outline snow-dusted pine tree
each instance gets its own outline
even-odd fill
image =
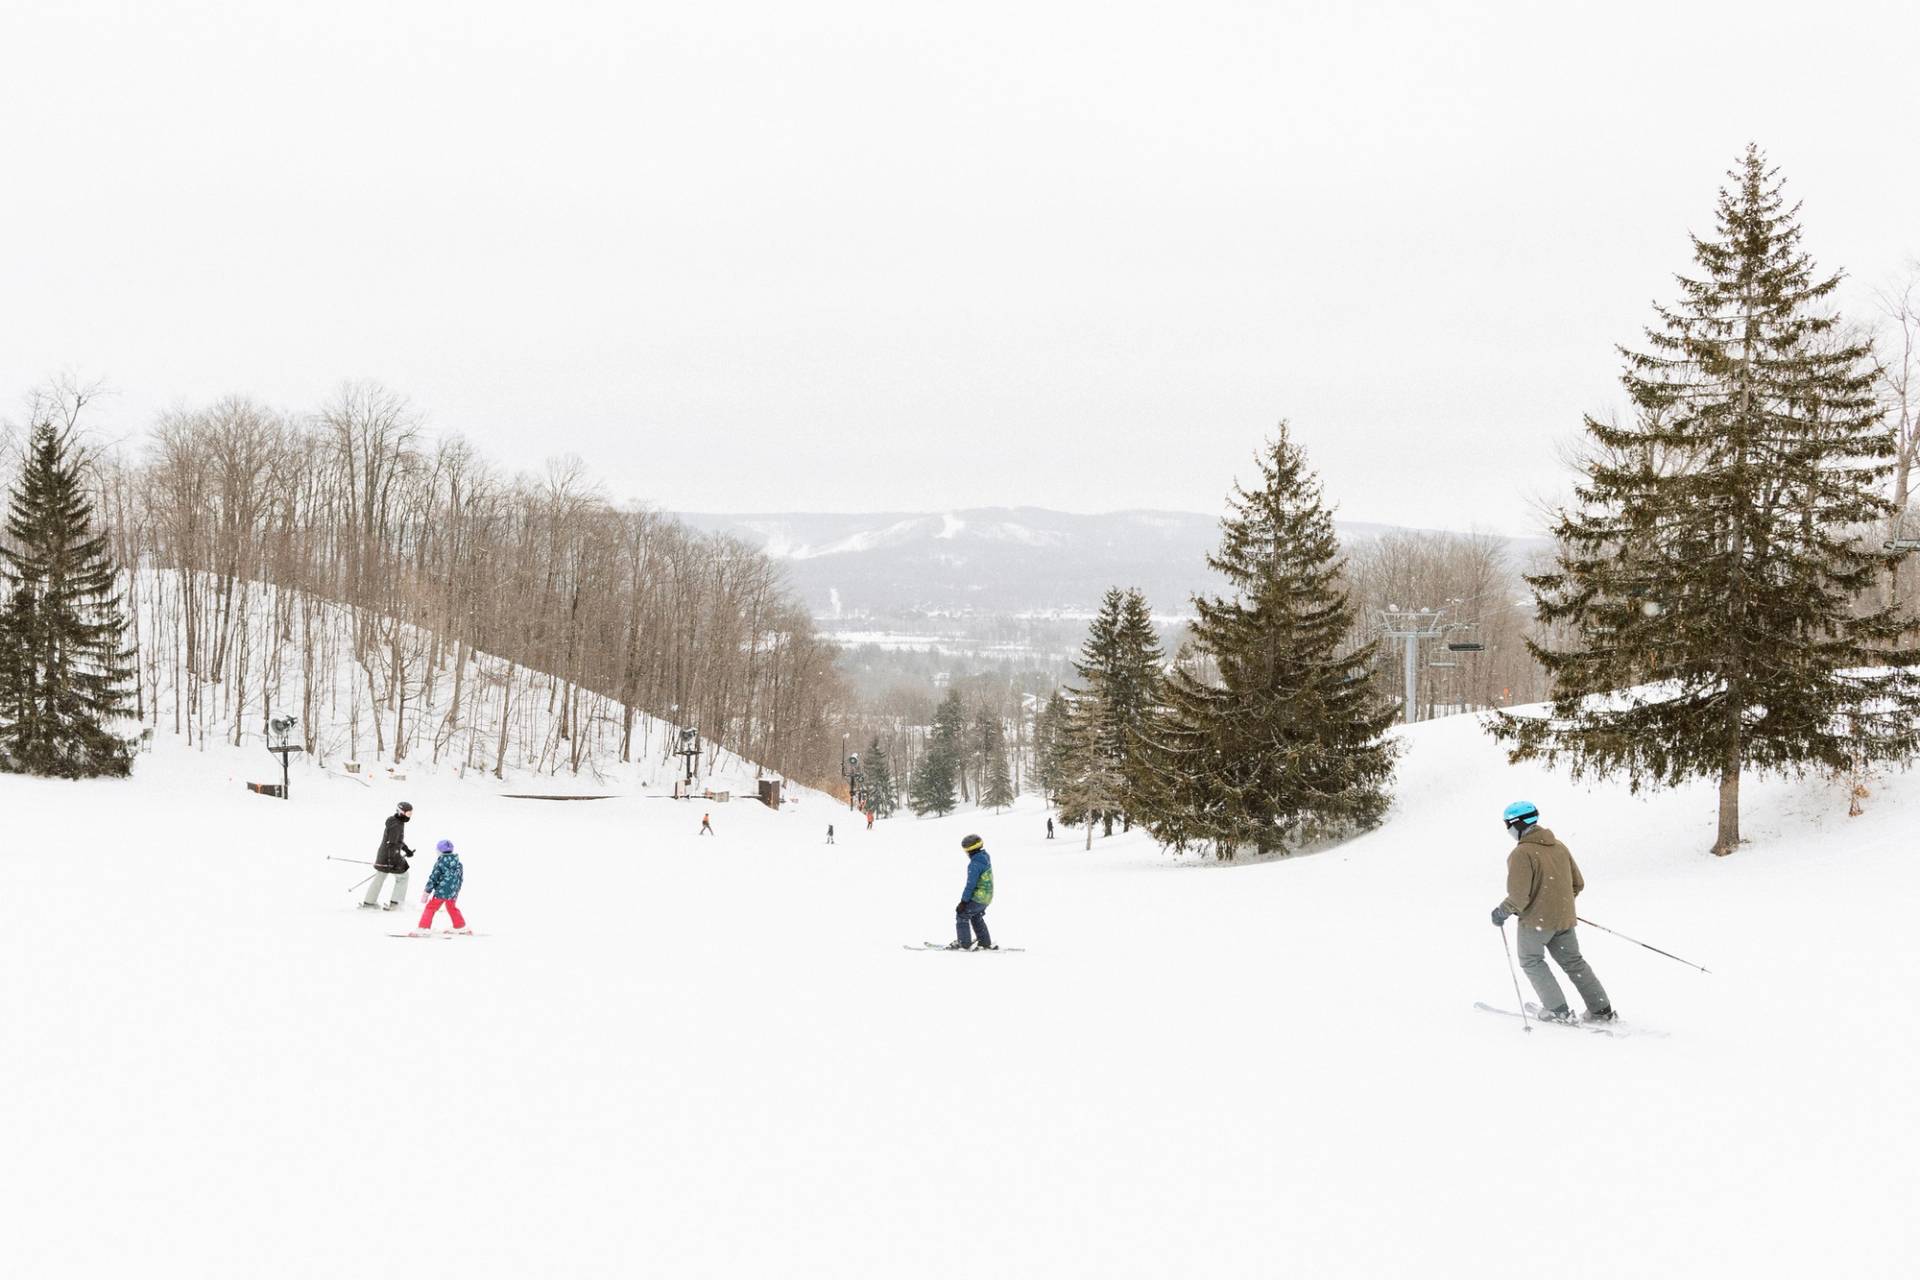
[[[1173,849],[1210,848],[1222,861],[1247,848],[1261,854],[1377,825],[1386,810],[1394,754],[1384,735],[1398,710],[1372,691],[1368,678],[1374,645],[1349,647],[1354,615],[1343,584],[1339,543],[1315,480],[1285,424],[1259,460],[1261,484],[1250,491],[1236,485],[1220,548],[1208,561],[1232,588],[1227,598],[1195,597],[1194,652],[1183,656],[1167,679],[1165,707],[1147,725],[1132,774],[1142,820],[1158,840]]]
[[[1913,623],[1870,599],[1875,578],[1893,563],[1870,528],[1891,513],[1877,488],[1886,476],[1892,447],[1875,401],[1868,347],[1847,337],[1826,304],[1841,277],[1818,275],[1776,170],[1751,146],[1718,197],[1715,234],[1692,239],[1698,274],[1678,277],[1681,298],[1647,330],[1648,351],[1622,350],[1635,419],[1629,426],[1586,420],[1593,447],[1577,490],[1578,504],[1557,519],[1557,568],[1530,578],[1540,617],[1567,638],[1531,646],[1553,680],[1554,702],[1547,717],[1501,716],[1492,729],[1516,759],[1567,760],[1578,773],[1624,774],[1635,788],[1709,776],[1720,782],[1716,854],[1730,854],[1739,844],[1739,782],[1744,768],[1848,767],[1857,751],[1872,759],[1908,759],[1916,751],[1920,687],[1911,671]]]
[[[130,714],[134,668],[118,574],[104,535],[95,531],[92,505],[83,480],[82,463],[68,433],[47,420],[33,426],[19,480],[12,497],[0,559],[4,564],[6,605],[0,624],[0,766],[12,771],[63,777],[124,776],[131,768],[132,742],[117,723]]]

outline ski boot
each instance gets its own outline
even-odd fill
[[[1574,1024],[1577,1020],[1568,1007],[1562,1006],[1553,1010],[1539,1009],[1536,1014],[1539,1021],[1549,1023]]]
[[[1615,1022],[1619,1018],[1617,1013],[1610,1005],[1597,1010],[1589,1010],[1582,1015],[1580,1021],[1587,1024],[1602,1024]]]
[[[990,951],[999,949],[996,945],[989,943],[975,943],[971,949],[977,951]]]
[[[971,947],[956,940],[948,943],[944,949],[949,950],[967,950]]]

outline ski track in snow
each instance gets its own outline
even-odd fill
[[[0,1269],[13,1276],[858,1276],[893,1277],[1911,1275],[1915,953],[1902,923],[1920,885],[1912,839],[1920,782],[1895,774],[1851,821],[1839,786],[1748,779],[1745,849],[1713,860],[1711,787],[1641,797],[1509,765],[1467,719],[1417,727],[1386,827],[1318,854],[1196,875],[1134,835],[1044,840],[1041,808],[864,824],[818,795],[782,809],[639,797],[567,806],[501,798],[483,783],[417,775],[403,785],[296,770],[291,803],[246,794],[240,782],[270,775],[265,751],[187,750],[163,738],[128,783],[0,779],[12,828],[0,861],[0,1023],[7,1035]],[[1532,1034],[1471,1008],[1513,997],[1487,913],[1503,892],[1503,804],[1533,799],[1587,875],[1581,913],[1714,968],[1707,977],[1590,929],[1582,944],[1625,1016],[1668,1037]],[[486,940],[404,948],[383,935],[414,923],[431,856],[416,860],[406,912],[357,912],[356,867],[322,855],[368,858],[396,799],[417,805],[410,843],[454,839],[468,868],[460,905]],[[908,956],[901,944],[947,936],[973,829],[995,855],[994,938],[1023,956]]]

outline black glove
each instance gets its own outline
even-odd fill
[[[1502,904],[1492,909],[1491,920],[1495,927],[1503,927],[1505,922],[1513,913]]]

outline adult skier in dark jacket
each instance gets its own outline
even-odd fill
[[[405,858],[414,852],[404,841],[405,824],[411,819],[412,805],[403,801],[386,821],[374,863],[375,870],[361,906],[368,909],[379,906],[378,897],[389,876],[396,876],[391,899],[384,907],[388,910],[396,909],[406,895],[410,865]]]
[[[990,858],[979,835],[967,835],[962,842],[962,849],[969,855],[968,874],[962,898],[956,908],[956,924],[957,940],[949,945],[947,949],[996,949],[991,941],[983,915],[993,896],[993,880]]]

